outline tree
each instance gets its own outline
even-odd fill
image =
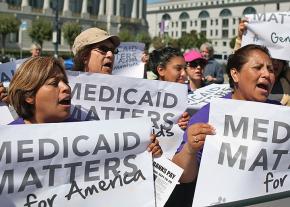
[[[157,36],[153,38],[152,41],[153,46],[155,49],[159,49],[165,46],[164,42],[161,37],[157,37]]]
[[[0,14],[0,31],[2,42],[1,52],[3,56],[5,53],[5,45],[6,37],[8,34],[17,32],[19,29],[20,22],[17,18],[12,15],[6,14]]]
[[[145,49],[149,49],[149,47],[151,43],[151,38],[148,32],[143,31],[137,34],[135,39],[137,42],[141,42],[145,44]]]
[[[123,42],[130,42],[135,41],[135,38],[133,34],[132,36],[132,34],[128,29],[124,28],[125,29],[121,29],[118,35],[122,43]]]
[[[45,19],[39,18],[41,19],[35,20],[34,20],[30,29],[29,30],[29,35],[33,41],[40,44],[42,48],[43,42],[44,40],[48,41],[52,39],[52,30],[53,32],[52,24],[51,22]]]
[[[70,48],[71,49],[75,39],[81,32],[81,28],[82,29],[79,23],[68,23],[70,22],[63,24],[62,28],[63,34],[63,36],[67,43],[69,44]]]
[[[185,50],[187,49],[194,48],[200,48],[200,47],[204,42],[208,42],[209,41],[204,34],[200,33],[198,33],[194,30],[193,30],[189,33],[184,34],[181,38],[178,39],[178,43],[179,47]]]

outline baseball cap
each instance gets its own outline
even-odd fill
[[[195,50],[191,50],[183,54],[184,58],[186,62],[190,62],[194,61],[198,59],[204,60],[206,63],[206,59],[204,58],[203,57],[200,52],[199,52]]]
[[[120,43],[120,40],[118,36],[111,35],[107,32],[101,29],[94,27],[92,28],[90,28],[80,33],[75,39],[72,49],[74,55],[76,55],[78,51],[79,51],[84,47],[88,45],[89,45],[104,41],[104,40],[109,39],[111,40],[115,47],[118,47]]]

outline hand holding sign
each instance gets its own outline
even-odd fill
[[[195,154],[203,147],[206,137],[206,135],[214,135],[215,133],[215,129],[211,125],[204,123],[196,123],[198,124],[194,124],[189,127],[187,132],[188,138],[188,151],[193,154]]]

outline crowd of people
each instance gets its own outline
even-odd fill
[[[32,57],[24,62],[14,75],[8,90],[0,82],[0,101],[12,105],[20,118],[10,124],[30,124],[79,121],[70,118],[71,96],[71,91],[65,69],[62,62],[52,57],[41,57],[41,47],[35,43],[31,49]],[[290,90],[288,62],[284,60],[272,59],[267,47],[251,44],[240,48],[241,36],[246,28],[244,20],[239,27],[239,32],[234,53],[229,56],[226,68],[226,72],[232,92],[223,98],[230,99],[260,102],[281,105],[290,105],[289,96]],[[210,43],[203,43],[199,50],[190,50],[183,53],[178,49],[170,47],[153,50],[144,60],[147,69],[151,71],[157,80],[186,84],[189,94],[200,88],[213,83],[220,84],[224,83],[224,71],[220,64],[213,59],[214,49]],[[184,169],[180,181],[181,185],[176,188],[166,206],[191,206],[194,189],[194,184],[197,178],[199,165],[202,155],[202,149],[207,136],[215,134],[215,126],[208,125],[209,110],[210,104],[207,104],[191,117],[185,111],[178,120],[179,127],[184,129],[184,136],[180,140],[181,144],[172,160],[176,164]],[[98,28],[90,28],[77,35],[73,46],[74,62],[73,71],[107,74],[112,74],[115,53],[117,55],[120,38]],[[151,143],[148,148],[154,156],[159,156],[163,153],[155,135],[151,134]]]

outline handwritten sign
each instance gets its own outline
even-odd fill
[[[246,15],[246,17],[249,21],[246,32],[242,38],[242,46],[249,44],[254,44],[263,45],[267,47],[270,51],[272,57],[278,59],[286,60],[290,60],[289,52],[290,50],[290,12],[278,12],[276,13],[265,13],[249,15]]]
[[[210,84],[210,85],[200,88],[196,90],[191,94],[188,94],[188,107],[187,111],[192,115],[193,114],[205,105],[211,102],[212,98],[217,98],[222,97],[229,93],[231,90],[229,84]]]
[[[123,76],[139,78],[143,78],[144,74],[144,64],[141,60],[142,54],[144,51],[145,44],[144,43],[132,42],[122,42],[118,48],[119,52],[115,56],[115,60],[114,67],[112,73],[114,75],[119,75]]]

